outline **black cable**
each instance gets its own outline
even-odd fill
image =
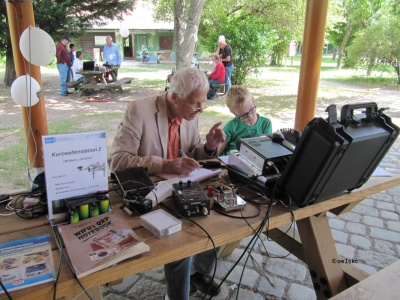
[[[173,215],[183,218],[191,222],[197,226],[206,234],[208,238],[211,242],[213,246],[215,261],[214,269],[213,273],[211,277],[211,283],[214,281],[217,267],[218,259],[218,257],[216,247],[214,242],[212,238],[208,232],[199,224],[193,220],[184,216],[179,214],[179,213],[174,212],[165,205],[166,204],[160,203],[160,206],[164,207],[167,210]],[[208,292],[211,287],[211,285],[210,285],[207,291],[204,295],[202,299],[206,299],[205,298]],[[222,282],[220,285],[218,285],[217,289],[221,286]]]
[[[8,291],[5,287],[3,283],[2,282],[1,277],[0,279],[0,285],[3,290],[7,296],[9,300],[12,300],[12,298]]]
[[[56,244],[60,252],[60,258],[59,265],[56,277],[54,284],[53,293],[53,300],[56,300],[56,294],[59,277],[61,272],[62,258],[63,251],[63,247],[60,247],[58,237],[59,239],[58,233],[54,232],[57,230],[54,230],[55,226],[51,226]]]
[[[63,245],[62,237],[59,234],[58,230],[54,229],[53,228],[53,232],[55,237],[56,243],[60,251],[60,261],[62,260],[62,256],[64,258],[74,278],[79,285],[90,300],[94,300],[91,296],[87,290],[83,285],[77,275],[73,267],[72,263],[68,257],[66,256],[65,251],[61,250],[64,248]]]
[[[260,238],[261,237],[259,237],[262,232],[262,230],[269,219],[273,204],[274,204],[274,197],[277,184],[277,181],[276,181],[272,195],[270,203],[268,205],[267,211],[265,216],[260,224],[256,230],[255,233],[251,239],[241,255],[222,280],[219,286],[217,287],[220,287],[230,274],[233,271],[250,247],[251,244],[251,252],[256,244],[256,240]],[[236,296],[237,300],[238,298],[240,285],[241,283],[242,276],[241,277],[238,287],[238,290]],[[245,264],[242,271],[242,275],[245,269]],[[265,195],[260,189],[261,193]],[[210,298],[208,299],[210,299],[214,296],[210,296]],[[247,264],[247,259],[246,262]]]

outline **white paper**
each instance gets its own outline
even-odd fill
[[[224,155],[226,156],[222,156],[218,157],[219,160],[225,164],[228,164],[229,156],[230,155]]]
[[[196,182],[201,182],[210,178],[218,175],[221,173],[221,169],[213,170],[211,170],[203,168],[199,168],[186,175],[181,175],[177,176],[176,174],[156,174],[159,176],[168,180],[164,181],[168,183],[172,186],[173,183],[177,183],[180,181],[185,181],[190,180],[193,182],[198,181]]]
[[[106,131],[94,131],[90,132],[86,132],[52,135],[42,136],[45,168],[45,172],[49,219],[59,218],[65,215],[65,204],[62,199],[90,194],[102,191],[108,191],[107,145],[106,136]]]

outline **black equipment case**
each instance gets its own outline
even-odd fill
[[[278,181],[278,189],[283,193],[289,195],[291,199],[297,206],[302,207],[333,196],[341,192],[348,191],[361,187],[369,178],[394,142],[399,134],[399,128],[393,124],[390,118],[383,113],[383,109],[378,110],[377,103],[363,103],[354,105],[344,105],[341,110],[341,119],[337,120],[336,105],[330,105],[327,110],[329,114],[328,120],[321,118],[315,118],[308,123],[287,165]],[[359,114],[355,115],[354,110],[366,109]]]

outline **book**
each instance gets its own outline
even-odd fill
[[[27,287],[54,280],[55,276],[54,266],[49,235],[45,234],[40,236],[32,237],[20,240],[12,241],[0,244],[0,272],[1,280],[7,291],[11,291]],[[0,293],[4,293],[4,291],[0,286]]]
[[[143,238],[139,237],[131,228],[120,211],[110,211],[101,215],[77,222],[58,226],[58,231],[64,243],[66,251],[78,279],[97,271],[110,267],[119,262],[146,252],[150,250],[149,246],[145,243]]]

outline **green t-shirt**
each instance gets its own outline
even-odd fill
[[[223,131],[225,132],[227,145],[221,155],[228,155],[230,150],[236,149],[236,143],[239,139],[244,138],[253,137],[257,136],[261,134],[268,134],[272,133],[272,124],[270,119],[261,116],[257,114],[258,118],[257,123],[252,126],[247,125],[238,118],[234,118],[231,120],[224,126]]]

